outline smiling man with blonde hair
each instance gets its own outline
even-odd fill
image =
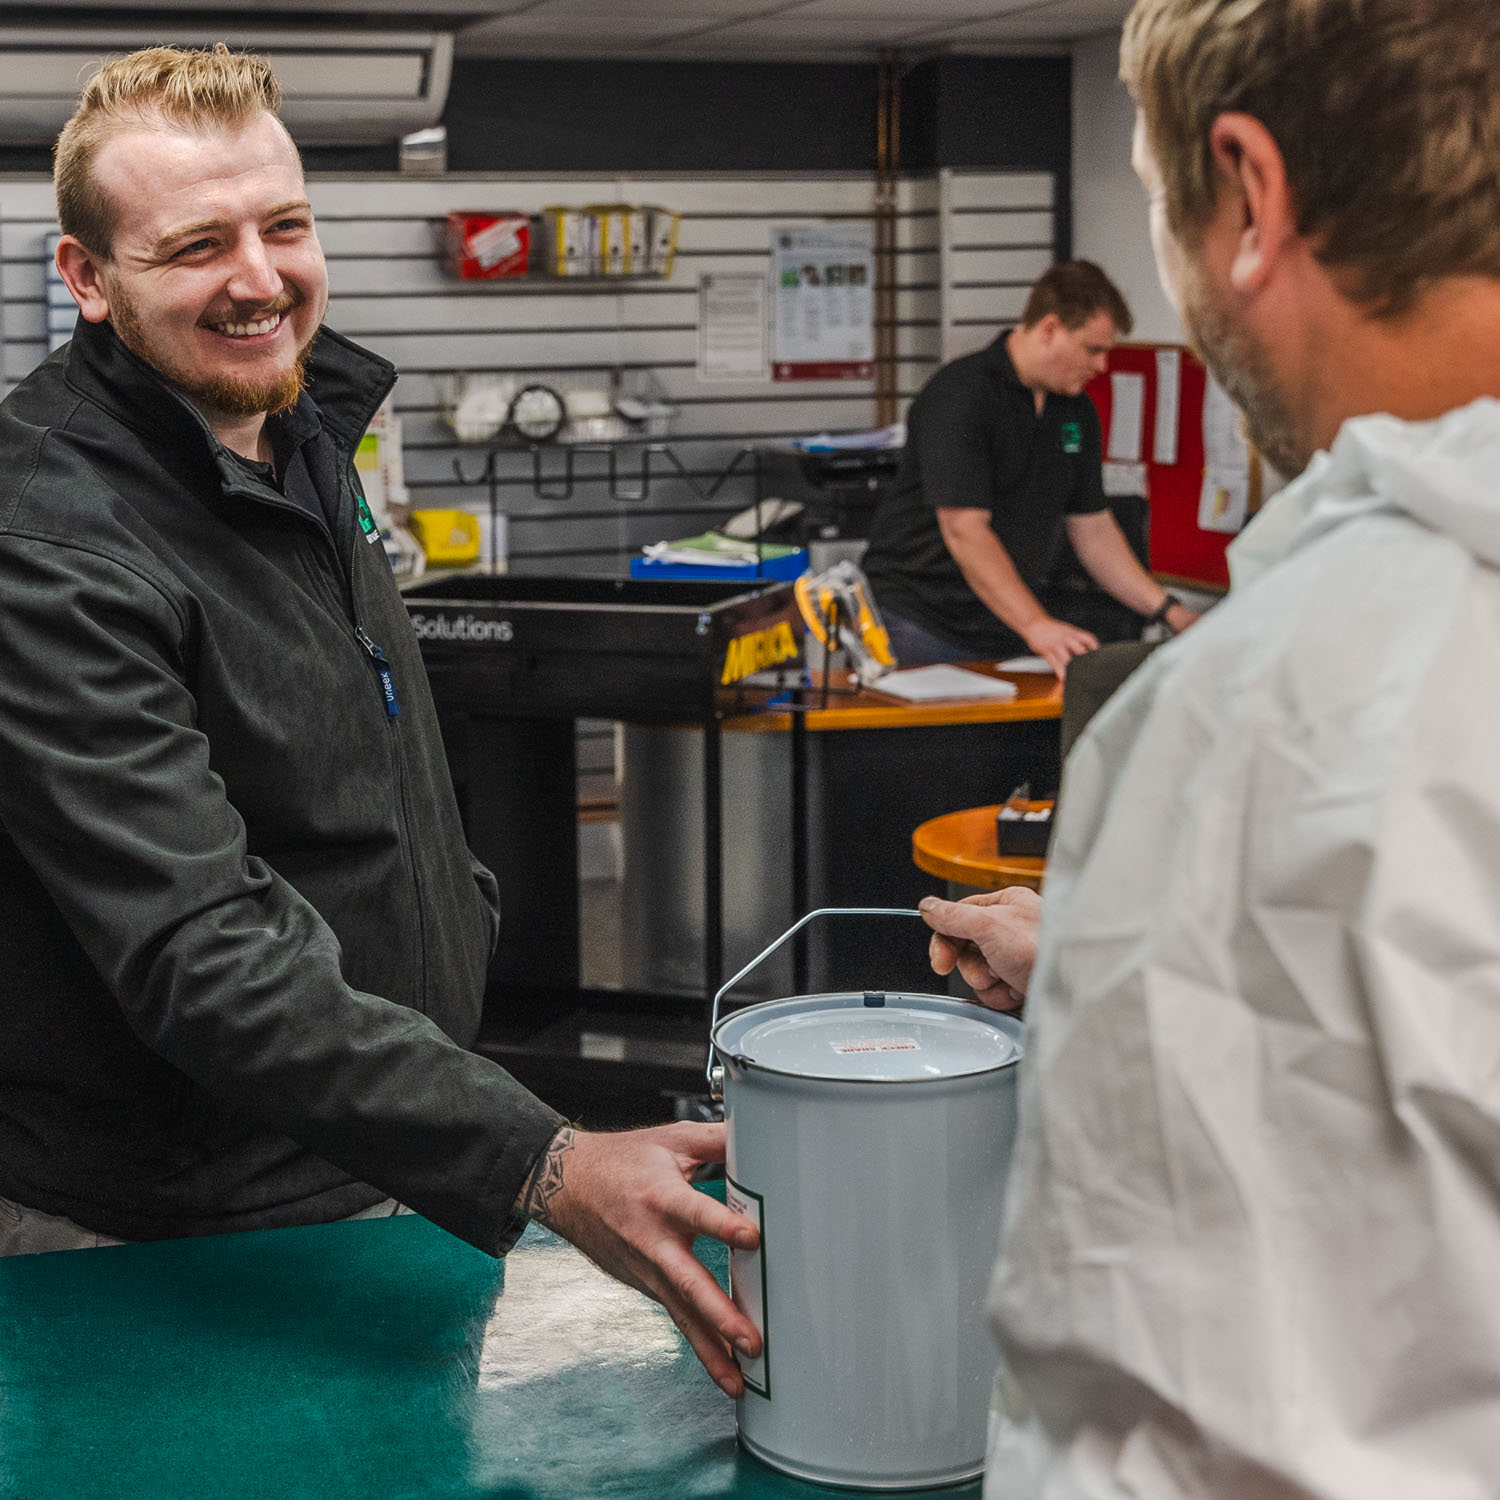
[[[306,364],[327,306],[327,278],[295,147],[278,117],[282,90],[264,59],[232,52],[221,43],[213,52],[152,48],[119,60],[94,74],[55,148],[55,180],[62,237],[56,261],[87,322],[108,321],[120,340],[206,415],[230,450],[261,461],[272,457],[265,418],[288,412],[302,395]],[[240,235],[232,277],[225,278],[225,235],[237,229],[223,213],[231,194],[244,198],[247,174],[255,174],[256,207],[265,218],[258,255]]]
[[[6,939],[0,1032],[0,1254],[285,1226],[414,1209],[491,1254],[505,1253],[531,1217],[547,1223],[618,1277],[661,1301],[724,1389],[743,1390],[731,1348],[755,1354],[760,1337],[691,1252],[697,1233],[753,1247],[757,1231],[688,1184],[697,1164],[723,1159],[723,1126],[688,1123],[609,1136],[574,1130],[494,1064],[471,1053],[499,919],[494,878],[468,855],[419,651],[351,463],[367,423],[395,382],[392,366],[324,326],[328,280],[296,149],[276,113],[281,95],[267,63],[220,46],[209,52],[154,48],[105,65],[58,142],[59,271],[80,309],[75,336],[0,404],[0,928]]]
[[[1008,1372],[986,1495],[1046,1500],[1207,1497],[1217,1500],[1484,1500],[1500,1491],[1500,724],[1500,13],[1491,0],[1140,0],[1125,27],[1121,72],[1140,105],[1135,148],[1164,279],[1208,365],[1242,407],[1255,444],[1294,480],[1233,544],[1231,595],[1192,633],[1158,652],[1091,724],[1069,757],[1044,907],[1026,892],[927,906],[937,967],[959,965],[993,1005],[1027,1002],[1031,1025],[1018,1152],[990,1304]]]

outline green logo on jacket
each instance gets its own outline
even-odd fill
[[[1081,428],[1079,422],[1063,422],[1061,429],[1062,449],[1065,454],[1078,454],[1081,450]]]
[[[382,539],[365,498],[362,492],[356,486],[355,493],[359,526],[367,542],[376,542]]]

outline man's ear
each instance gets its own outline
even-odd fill
[[[1260,291],[1274,268],[1279,254],[1298,236],[1284,160],[1272,135],[1258,119],[1245,113],[1227,113],[1217,117],[1210,128],[1210,144],[1219,175],[1220,213],[1232,215],[1235,240],[1229,269],[1230,283],[1238,292]]]
[[[74,236],[64,234],[58,242],[55,255],[57,269],[85,320],[96,323],[106,321],[110,311],[109,300],[103,281],[100,259]]]
[[[1062,328],[1062,323],[1058,314],[1053,311],[1043,316],[1033,327],[1033,331],[1043,345],[1049,345]]]

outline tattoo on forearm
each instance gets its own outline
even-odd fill
[[[538,1162],[522,1195],[521,1208],[526,1215],[547,1227],[553,1227],[551,1214],[553,1201],[563,1186],[564,1160],[575,1144],[573,1128],[565,1126],[558,1131]]]

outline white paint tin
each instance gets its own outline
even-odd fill
[[[876,1491],[921,1488],[973,1479],[983,1468],[988,1407],[997,1354],[983,1314],[1016,1120],[1015,1086],[1024,1032],[1013,1018],[935,995],[849,993],[797,997],[753,1005],[714,1024],[712,1060],[721,1065],[728,1138],[728,1201],[761,1223],[762,1249],[731,1255],[732,1294],[766,1337],[763,1358],[740,1361],[748,1389],[737,1405],[740,1441],[774,1468],[813,1481]]]

